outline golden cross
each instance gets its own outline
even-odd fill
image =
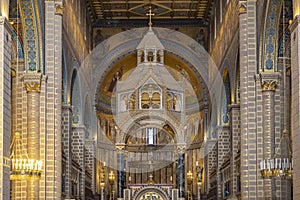
[[[151,5],[149,8],[149,13],[145,14],[148,16],[149,16],[149,23],[148,24],[151,29],[152,26],[152,16],[156,15],[153,13],[152,12]]]

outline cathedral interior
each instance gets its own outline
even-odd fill
[[[300,16],[300,0],[294,0],[0,0],[0,200],[16,199],[145,200],[210,200],[270,199],[300,200]]]

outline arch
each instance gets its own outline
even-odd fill
[[[207,90],[217,80],[214,79],[218,72],[217,68],[212,69],[215,65],[206,50],[193,39],[179,32],[163,28],[153,28],[153,29],[165,47],[166,51],[183,59],[189,63],[189,65],[198,79],[203,81],[207,87],[204,88],[204,96],[209,95]],[[94,73],[92,78],[93,86],[93,91],[95,91],[95,97],[97,97],[98,90],[106,74],[116,62],[127,55],[132,54],[147,30],[147,28],[139,28],[126,31],[113,36],[100,44],[95,48],[90,56],[86,60],[86,64],[90,63]],[[209,99],[205,99],[207,102]]]
[[[82,110],[81,98],[80,83],[78,74],[76,69],[74,69],[72,74],[71,83],[71,104],[73,108],[73,124],[78,124],[82,123],[82,117],[81,113]]]
[[[163,199],[161,200],[168,200],[169,198],[168,194],[165,191],[158,187],[154,186],[149,186],[145,187],[141,189],[135,194],[133,199],[136,200],[140,200],[143,195],[149,192],[158,193]]]
[[[164,123],[167,124],[168,124],[174,132],[174,141],[181,142],[182,142],[180,137],[178,137],[178,134],[181,134],[180,129],[181,131],[180,126],[178,126],[176,122],[166,114],[162,117],[160,114],[154,113],[152,114],[148,112],[146,116],[152,119],[158,119],[166,122]],[[139,121],[145,117],[145,114],[141,113],[131,117],[130,118],[130,119],[126,121],[126,124],[123,124],[121,128],[122,129],[122,133],[120,138],[119,139],[118,143],[124,143],[126,142],[127,134],[133,127],[136,123],[138,121]]]
[[[220,98],[219,97],[223,88],[222,76],[220,74],[218,69],[206,51],[198,42],[182,33],[173,30],[162,28],[152,28],[164,46],[166,51],[186,61],[203,87],[204,104],[206,104],[211,100],[211,96],[214,94],[219,101],[215,101],[218,105],[211,107],[217,109],[213,112],[218,112],[221,108]],[[117,61],[126,56],[136,52],[136,48],[148,29],[146,28],[138,28],[125,31],[113,36],[99,44],[86,59],[84,66],[87,67],[87,66],[91,67],[93,72],[92,77],[92,90],[94,93],[94,99],[97,100],[98,92],[103,81],[108,72]],[[98,105],[96,101],[94,105]]]
[[[63,50],[62,63],[62,90],[63,94],[62,95],[62,100],[65,105],[69,104],[71,102],[69,101],[68,100],[69,93],[68,86],[68,81],[69,77],[68,76],[68,72],[67,68],[66,59],[65,59],[66,57],[64,52]]]
[[[229,122],[229,114],[228,116],[229,107],[231,103],[231,84],[229,74],[228,68],[225,68],[223,75],[223,80],[225,88],[224,94],[223,102],[224,106],[223,104],[222,117],[222,123],[224,124],[228,124]]]
[[[285,0],[268,0],[267,3],[265,18],[262,35],[261,46],[263,48],[262,53],[262,63],[261,70],[264,71],[276,71],[278,70],[277,66],[277,62],[278,50],[277,52],[278,46],[278,29],[280,17],[280,10],[282,7],[282,2]]]
[[[41,1],[21,0],[23,1],[17,0],[20,10],[20,15],[21,23],[22,23],[24,43],[23,42],[24,47],[25,69],[30,71],[45,70],[40,68],[43,66],[43,62],[42,58],[43,53],[40,48],[42,44],[42,37],[41,32],[42,34],[41,26],[39,23],[41,22],[40,17],[40,5]]]

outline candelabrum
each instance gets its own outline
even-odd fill
[[[293,162],[291,158],[274,158],[270,159],[265,159],[260,162],[260,166],[261,174],[262,178],[267,178],[280,177],[290,179],[292,178]]]
[[[115,199],[114,198],[114,188],[113,187],[115,179],[115,176],[113,171],[111,171],[108,176],[109,182],[111,186],[110,199],[111,200]]]
[[[10,179],[13,180],[39,180],[42,172],[43,162],[39,160],[29,158],[27,153],[25,152],[28,152],[23,149],[22,141],[20,132],[15,132],[13,140],[10,147],[11,149],[11,164]]]
[[[202,182],[202,178],[203,168],[199,166],[198,161],[196,161],[196,175],[197,179],[198,193],[198,200],[202,199],[201,198],[201,192]]]
[[[188,194],[188,198],[189,200],[192,199],[192,187],[193,177],[193,173],[189,170],[187,173],[187,182],[189,187]]]
[[[291,146],[290,148],[291,143],[289,139],[289,134],[288,136],[287,130],[284,130],[280,142],[280,144],[274,157],[269,159],[263,159],[260,163],[259,165],[260,169],[262,178],[273,178],[278,177],[287,179],[291,179],[293,175],[293,164]]]

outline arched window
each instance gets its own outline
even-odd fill
[[[162,98],[161,94],[162,92],[161,88],[157,85],[155,83],[152,79],[149,79],[145,85],[139,90],[140,96],[139,105],[140,109],[161,109],[162,107]]]
[[[148,62],[153,62],[154,60],[154,55],[152,51],[149,51],[148,54]]]
[[[161,102],[160,101],[161,97],[159,93],[157,93],[157,92],[152,95],[151,107],[154,109],[158,109],[162,106],[160,106]]]
[[[143,94],[142,92],[141,99],[141,108],[144,109],[149,109],[150,107],[150,97],[148,93],[144,92]]]
[[[155,145],[156,143],[156,128],[152,128],[152,127],[150,128],[146,128],[146,132],[147,136],[146,135],[147,139],[147,145]]]

